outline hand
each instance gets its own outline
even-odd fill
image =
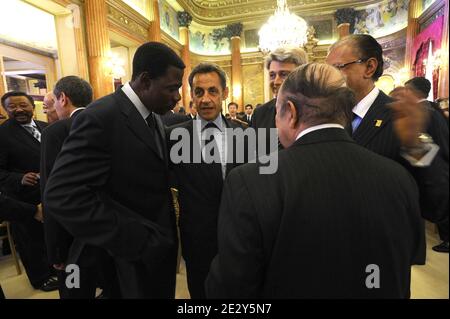
[[[38,184],[40,176],[39,177],[39,173],[37,173],[29,172],[24,175],[21,181],[21,184],[25,186],[34,186]]]
[[[65,264],[61,263],[62,264],[53,264],[53,268],[60,271],[64,271],[65,269]]]
[[[425,131],[429,118],[429,113],[424,103],[420,103],[419,101],[409,89],[405,88],[400,88],[395,91],[392,96],[396,100],[388,105],[393,112],[393,119],[394,129],[402,147],[409,148],[415,147],[420,143],[418,138],[419,134]]]
[[[34,218],[38,221],[42,223],[43,221],[43,215],[42,204],[39,204],[37,207],[37,211],[35,215],[34,214]]]

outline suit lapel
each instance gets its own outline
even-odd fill
[[[155,117],[157,129],[157,132],[161,141],[162,150],[163,154],[163,158],[167,168],[168,166],[168,156],[170,156],[170,154],[168,152],[165,132],[164,125],[159,115],[156,115]]]
[[[355,141],[362,146],[366,146],[372,139],[375,136],[390,122],[391,118],[390,111],[385,105],[385,104],[390,102],[389,98],[381,91],[378,96],[370,108],[368,112],[361,122],[359,126],[353,134],[352,136]]]
[[[152,151],[162,160],[164,160],[161,155],[155,143],[154,137],[150,131],[149,127],[136,108],[132,103],[120,89],[115,93],[115,97],[119,99],[119,105],[121,109],[123,114],[127,117],[127,124],[130,130]]]
[[[20,141],[20,143],[25,143],[31,148],[38,152],[40,152],[40,142],[29,132],[19,124],[15,123],[16,122],[11,122],[11,126],[13,133],[18,141]]]

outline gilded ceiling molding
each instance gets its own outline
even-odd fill
[[[177,0],[181,7],[191,14],[196,22],[205,25],[212,25],[227,24],[237,22],[253,22],[256,20],[264,20],[273,13],[276,7],[276,0]],[[307,0],[292,1],[292,0],[287,2],[291,11],[303,16],[308,16],[332,13],[338,9],[353,7],[364,7],[368,5],[381,2],[383,0],[364,0],[360,1],[350,0],[331,0],[327,1]]]
[[[148,36],[149,20],[142,16],[127,5],[123,2],[119,0],[107,0],[107,10],[108,22],[114,26],[125,30],[130,36],[134,38],[138,37],[142,41],[146,41]]]

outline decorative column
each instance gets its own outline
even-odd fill
[[[161,33],[160,20],[159,5],[158,0],[151,0],[152,17],[151,18],[148,34],[148,40],[150,41],[161,42]]]
[[[231,100],[239,105],[238,113],[244,111],[243,100],[242,75],[241,56],[240,47],[241,41],[240,37],[242,32],[243,26],[241,23],[231,24],[226,26],[226,36],[230,39],[231,47],[232,70],[231,71]]]
[[[190,52],[189,31],[189,26],[192,21],[192,17],[188,12],[182,11],[184,12],[178,12],[177,16],[179,24],[180,40],[182,44],[181,57],[186,67],[184,71],[182,86],[182,94],[183,104],[187,112],[190,113],[190,89],[188,79],[191,72]]]
[[[93,88],[94,98],[97,99],[113,92],[113,83],[111,75],[109,75],[106,67],[110,50],[110,41],[108,33],[107,16],[107,11],[106,2],[103,0],[85,0],[86,29],[88,52],[88,59],[90,78],[90,82]]]
[[[413,58],[412,54],[413,46],[415,38],[419,32],[420,26],[418,22],[418,19],[422,12],[422,0],[410,0],[408,14],[408,22],[406,34],[406,41],[405,56],[404,67],[408,75],[408,79],[413,77]]]
[[[337,25],[339,39],[340,39],[346,36],[354,33],[354,29],[356,17],[356,13],[355,9],[351,8],[343,8],[345,9],[340,9],[335,12],[335,18],[337,22],[338,27]]]
[[[449,96],[449,36],[449,1],[445,1],[443,28],[441,47],[441,58],[442,64],[439,71],[439,77],[438,98],[448,98]]]

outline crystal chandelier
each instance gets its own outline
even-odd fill
[[[261,28],[259,31],[259,48],[264,52],[268,52],[281,47],[302,47],[307,41],[307,25],[305,20],[289,11],[286,0],[277,0],[277,8],[275,12]]]

